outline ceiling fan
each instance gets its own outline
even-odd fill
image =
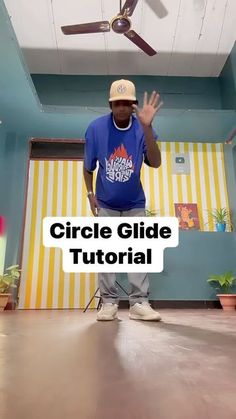
[[[91,33],[108,32],[112,29],[115,33],[122,34],[128,38],[132,42],[148,55],[151,56],[155,55],[157,52],[142,38],[133,30],[131,30],[131,21],[129,18],[133,13],[139,0],[126,0],[122,8],[122,1],[120,0],[120,12],[110,21],[100,21],[74,25],[64,26],[61,27],[62,32],[66,35],[86,34]]]

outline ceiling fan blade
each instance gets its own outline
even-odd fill
[[[62,32],[66,35],[86,34],[90,33],[109,32],[110,30],[110,23],[107,21],[101,21],[97,22],[93,22],[81,24],[66,26],[62,26],[61,28]]]
[[[127,16],[131,16],[133,13],[136,6],[138,2],[138,0],[126,0],[125,5],[124,3],[122,10],[121,8],[121,13],[122,15],[126,14]]]
[[[138,35],[135,31],[131,30],[123,34],[131,41],[148,55],[151,56],[155,55],[157,52]]]

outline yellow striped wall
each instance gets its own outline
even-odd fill
[[[174,203],[196,203],[198,207],[198,212],[201,231],[214,231],[214,227],[208,211],[214,208],[229,207],[226,183],[224,163],[223,147],[221,143],[214,144],[210,143],[192,143],[169,142],[165,143],[159,143],[162,157],[162,165],[158,170],[151,168],[144,167],[141,177],[147,199],[147,205],[149,209],[155,209],[160,216],[175,216]],[[190,165],[190,175],[177,174],[179,175],[172,174],[172,157],[173,153],[189,153]]]
[[[95,274],[69,274],[62,271],[61,249],[45,248],[42,244],[42,219],[46,216],[87,216],[91,215],[82,174],[82,161],[35,161],[31,160],[29,168],[29,175],[22,261],[22,272],[19,299],[19,309],[68,308],[84,308],[97,287],[97,278]],[[201,230],[212,231],[214,227],[208,217],[207,209],[223,207],[228,207],[228,203],[222,144],[181,143],[159,143],[162,155],[162,165],[158,170],[150,168],[144,165],[141,174],[141,178],[147,198],[147,207],[158,211],[159,216],[174,216],[174,203],[197,203]],[[189,152],[191,169],[189,175],[173,175],[171,171],[171,156],[173,152]],[[93,301],[92,309],[97,301]]]

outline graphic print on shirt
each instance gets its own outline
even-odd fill
[[[126,149],[123,144],[120,144],[122,145],[115,149],[108,159],[105,159],[106,165],[106,179],[112,182],[127,182],[130,178],[132,174],[134,171],[134,167],[131,154],[129,157]]]

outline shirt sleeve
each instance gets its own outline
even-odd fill
[[[143,147],[144,163],[147,164],[149,166],[150,166],[149,159],[148,161],[147,155],[147,151],[146,144],[144,136],[143,137]],[[153,138],[155,141],[155,143],[158,139],[158,136],[154,130],[153,131]]]
[[[84,165],[87,171],[93,171],[96,169],[97,157],[96,142],[95,140],[93,127],[90,125],[87,130],[85,134],[85,141],[84,160]]]

